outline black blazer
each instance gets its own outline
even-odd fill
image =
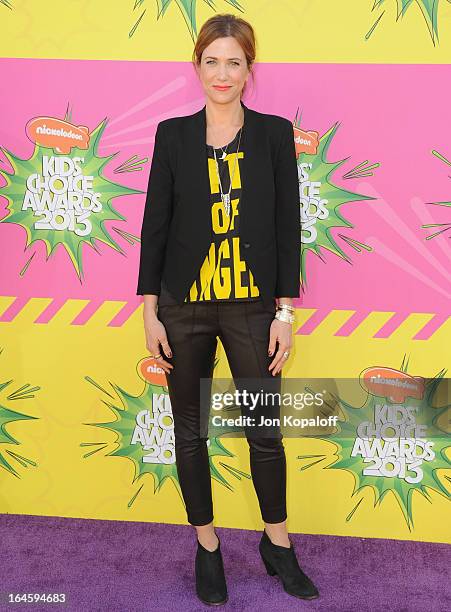
[[[206,106],[192,115],[167,119],[158,123],[141,232],[140,262],[137,295],[160,294],[161,278],[177,301],[182,304],[208,252],[211,240],[210,190],[206,149]],[[274,304],[274,297],[298,297],[300,285],[301,230],[299,184],[292,123],[284,117],[254,111],[241,103],[245,114],[241,141],[246,154],[240,167],[242,188],[240,202],[240,254],[251,270],[265,304]]]

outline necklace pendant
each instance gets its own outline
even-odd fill
[[[222,196],[223,203],[225,208],[225,211],[228,217],[230,214],[230,195],[226,193],[225,194],[221,194]]]

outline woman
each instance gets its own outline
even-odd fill
[[[226,603],[227,593],[220,543],[214,529],[207,438],[201,436],[199,378],[211,379],[218,336],[224,347],[233,377],[271,379],[278,382],[292,343],[292,298],[299,295],[300,259],[300,228],[298,178],[292,123],[283,117],[255,112],[240,100],[255,59],[255,37],[250,23],[229,14],[212,16],[201,28],[193,54],[193,63],[206,95],[206,106],[192,115],[168,119],[158,123],[142,228],[140,266],[137,294],[144,296],[144,323],[148,349],[166,373],[174,421],[176,465],[189,523],[198,531],[195,568],[197,596],[206,604]],[[258,547],[268,574],[280,576],[286,593],[308,599],[318,596],[317,588],[300,569],[286,527],[286,462],[280,429],[273,437],[246,436],[249,444],[251,473],[265,527]]]

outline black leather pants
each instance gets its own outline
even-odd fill
[[[274,377],[268,369],[273,357],[268,357],[269,330],[277,305],[266,306],[260,300],[254,301],[187,303],[180,305],[163,305],[158,308],[158,317],[165,327],[173,356],[167,360],[175,366],[166,377],[173,412],[176,465],[189,523],[198,526],[210,523],[213,519],[210,466],[206,438],[200,436],[200,378],[212,378],[218,336],[222,342],[233,378],[270,378],[280,386],[281,373]],[[281,432],[274,437],[258,437],[245,433],[250,450],[250,463],[252,479],[259,503],[263,522],[276,523],[286,520],[286,461]]]

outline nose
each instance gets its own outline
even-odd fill
[[[225,80],[228,78],[227,75],[227,68],[225,65],[221,64],[219,64],[218,71],[218,78],[221,80]]]

